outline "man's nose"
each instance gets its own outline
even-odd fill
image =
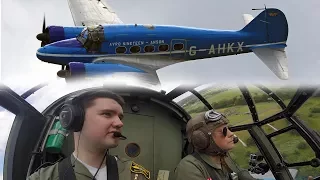
[[[230,137],[234,136],[234,133],[228,129],[227,133],[228,132],[227,134],[229,134],[226,136]]]
[[[114,126],[118,128],[119,128],[123,127],[123,122],[122,121],[118,116],[114,122]]]

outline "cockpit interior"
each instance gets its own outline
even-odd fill
[[[190,146],[185,135],[185,128],[186,122],[199,113],[211,109],[215,109],[225,115],[230,121],[230,129],[240,139],[235,148],[229,153],[238,166],[249,171],[254,178],[261,179],[305,179],[309,176],[315,177],[320,176],[320,127],[319,123],[320,113],[320,87],[270,87],[263,85],[223,85],[225,84],[179,86],[169,91],[157,91],[143,87],[123,86],[122,87],[105,85],[90,87],[92,89],[108,89],[121,95],[126,102],[124,109],[124,121],[123,133],[128,139],[121,142],[119,146],[110,150],[110,154],[133,160],[151,171],[151,178],[156,180],[159,170],[165,170],[173,174],[175,168],[181,159],[191,152]],[[71,94],[88,88],[71,89],[62,93],[63,89],[59,88],[60,95],[53,95],[49,102],[33,104],[33,100],[45,98],[48,92],[49,85],[39,85],[19,95],[3,84],[0,89],[0,105],[13,115],[14,119],[5,152],[4,179],[11,180],[24,179],[39,168],[47,166],[59,161],[72,153],[74,149],[72,133],[66,133],[62,147],[52,144],[52,140],[58,131],[53,131],[57,126],[59,109],[63,104],[66,98]],[[260,168],[263,162],[266,168]]]

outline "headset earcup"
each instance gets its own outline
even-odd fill
[[[72,126],[74,132],[77,132],[81,131],[83,126],[85,116],[84,118],[85,113],[84,115],[84,111],[81,107],[77,106],[74,106],[74,113],[73,124],[72,122],[73,126],[73,128]]]
[[[75,132],[77,132],[81,131],[83,124],[84,118],[84,114],[83,109],[78,106],[67,105],[69,104],[63,106],[61,111],[60,112],[59,117],[61,125],[61,126],[67,130]]]
[[[200,129],[193,132],[191,138],[192,143],[195,147],[195,148],[199,150],[203,150],[207,148],[210,144],[208,137],[208,134],[201,129],[203,128],[200,128]]]
[[[68,105],[64,105],[62,108],[61,112],[60,110],[59,118],[61,125],[61,126],[67,130],[71,130],[72,129],[72,125],[74,117],[74,112],[72,106]]]

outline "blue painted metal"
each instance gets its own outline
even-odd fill
[[[114,63],[107,63],[99,64],[89,63],[85,64],[77,62],[73,62],[69,64],[71,76],[85,75],[86,76],[95,76],[101,74],[106,74],[118,72],[129,72],[146,73],[145,71],[137,68],[126,65]]]
[[[48,26],[45,31],[47,31],[49,35],[50,43],[51,43],[67,39],[73,38],[80,34],[84,27],[72,27],[54,26]]]
[[[262,12],[241,30],[217,30],[177,26],[159,25],[150,26],[133,24],[109,25],[104,25],[102,31],[104,39],[98,45],[97,50],[91,51],[87,48],[90,43],[81,42],[75,37],[79,35],[81,31],[86,33],[86,28],[82,27],[56,27],[49,30],[56,32],[54,40],[64,37],[65,39],[47,45],[38,49],[37,54],[38,59],[47,62],[56,64],[67,65],[71,62],[75,62],[90,63],[98,57],[103,57],[126,56],[126,57],[147,56],[154,57],[163,56],[169,59],[191,60],[248,53],[252,52],[252,48],[269,47],[286,47],[286,43],[288,35],[288,26],[286,18],[282,11],[273,8],[269,8]],[[116,53],[116,48],[125,47],[126,51],[123,53]],[[134,46],[141,49],[136,53],[130,52],[130,48]],[[180,50],[174,50],[175,44],[180,44],[184,47]],[[145,52],[146,46],[153,46],[153,52]],[[160,51],[158,47],[165,47],[162,45],[168,45],[167,51]],[[88,38],[87,33],[85,38]]]

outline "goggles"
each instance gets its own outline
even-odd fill
[[[218,121],[222,120],[223,116],[224,118],[225,116],[213,110],[210,110],[206,112],[205,115],[205,120],[206,124],[210,123],[211,122],[220,122]],[[225,138],[227,135],[228,127],[224,127],[222,133],[224,136]]]

